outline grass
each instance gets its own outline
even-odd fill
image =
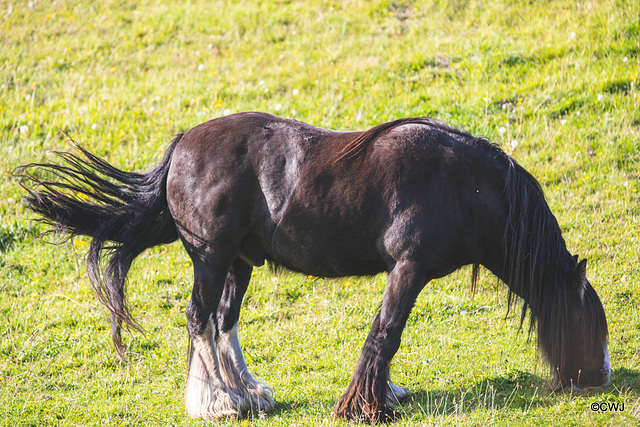
[[[9,173],[20,164],[48,159],[47,150],[70,148],[65,132],[118,167],[145,171],[157,163],[173,135],[221,114],[252,110],[265,111],[335,129],[362,129],[399,117],[425,115],[444,120],[497,142],[540,180],[571,251],[589,259],[589,277],[602,299],[609,320],[613,383],[602,393],[555,393],[548,390],[549,371],[511,312],[507,315],[505,289],[485,270],[475,296],[468,291],[470,273],[467,269],[431,283],[421,294],[392,367],[392,378],[413,390],[396,425],[635,425],[640,417],[640,304],[638,262],[640,258],[640,5],[625,1],[394,1],[160,2],[155,0],[58,2],[0,2],[0,314],[0,424],[14,426],[47,425],[207,425],[185,417],[182,400],[186,374],[186,337],[184,311],[192,280],[189,260],[178,243],[149,250],[137,260],[130,275],[129,294],[135,316],[147,331],[126,336],[131,362],[119,365],[110,342],[106,312],[93,296],[84,273],[83,258],[88,243],[81,239],[58,246],[45,244],[37,237],[43,230],[22,207],[20,181]],[[221,425],[345,425],[331,417],[332,406],[346,387],[384,287],[384,277],[327,280],[257,269],[244,305],[240,333],[249,368],[275,388],[278,405],[272,414]],[[598,401],[625,403],[624,412],[593,413],[588,406]]]

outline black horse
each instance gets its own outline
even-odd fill
[[[559,387],[598,388],[609,382],[610,372],[607,345],[607,324],[602,304],[586,277],[586,261],[570,255],[538,182],[509,156],[489,142],[426,118],[401,119],[361,132],[331,131],[261,113],[243,113],[211,120],[175,137],[159,166],[145,174],[120,171],[78,146],[82,156],[59,152],[65,164],[30,164],[22,169],[35,183],[25,201],[58,232],[92,237],[87,264],[91,283],[111,314],[112,337],[120,356],[124,357],[120,326],[138,327],[130,315],[125,298],[125,278],[134,259],[145,249],[180,238],[194,265],[194,285],[186,313],[191,344],[189,374],[186,387],[186,408],[189,415],[209,419],[240,416],[247,411],[273,409],[272,389],[250,376],[236,335],[241,304],[254,268],[270,261],[295,271],[326,277],[367,275],[388,271],[388,284],[347,392],[336,402],[335,415],[353,420],[384,421],[396,415],[392,408],[408,394],[389,380],[389,363],[400,346],[401,335],[418,294],[429,281],[448,274],[466,264],[483,265],[509,286],[509,304],[516,295],[523,300],[522,318],[530,310],[530,331],[537,327],[538,342],[551,367]],[[55,178],[36,177],[33,169],[47,171]]]

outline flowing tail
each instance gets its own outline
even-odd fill
[[[126,276],[134,259],[147,248],[175,241],[178,237],[176,226],[168,208],[166,193],[167,176],[173,152],[182,135],[178,135],[172,142],[158,166],[145,174],[121,171],[76,144],[82,156],[64,152],[55,152],[63,161],[62,165],[45,163],[29,164],[18,168],[18,174],[35,183],[31,188],[24,187],[28,192],[25,202],[28,208],[41,216],[41,221],[53,227],[49,232],[67,234],[69,239],[76,235],[85,235],[92,238],[87,258],[87,273],[98,298],[110,311],[112,340],[121,359],[126,361],[121,335],[123,321],[128,327],[141,331],[141,326],[131,317],[125,295]],[[36,170],[52,176],[52,180],[41,179],[32,173]]]

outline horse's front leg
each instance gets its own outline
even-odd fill
[[[240,345],[238,337],[238,322],[240,311],[240,307],[251,277],[252,267],[240,258],[236,258],[227,276],[223,295],[217,310],[218,324],[218,333],[215,338],[217,353],[221,375],[226,385],[235,393],[242,398],[244,404],[242,409],[250,412],[271,411],[275,405],[272,388],[257,380],[249,372]]]
[[[396,413],[391,407],[406,396],[406,390],[391,383],[389,376],[389,364],[399,347],[403,330],[411,310],[419,293],[426,283],[426,275],[417,263],[406,261],[397,263],[390,273],[381,308],[374,321],[370,332],[367,338],[354,374],[345,394],[339,399],[335,409],[335,416],[359,422],[385,422],[396,417]]]

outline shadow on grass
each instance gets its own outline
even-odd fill
[[[594,391],[582,392],[553,390],[548,379],[520,371],[511,372],[503,376],[489,377],[470,385],[448,390],[424,388],[410,391],[409,397],[397,408],[400,419],[407,418],[422,414],[426,416],[447,416],[474,412],[479,410],[499,412],[517,410],[527,411],[538,408],[547,408],[558,404],[570,396],[578,395],[603,400],[610,400],[625,396],[640,399],[640,371],[621,367],[612,372],[611,384],[602,391]],[[296,400],[278,401],[273,411],[266,414],[250,414],[247,419],[273,419],[296,411],[313,412],[320,410],[327,411],[326,417],[332,417],[335,400],[329,399],[309,400]]]
[[[519,409],[526,411],[537,408],[544,408],[556,405],[561,401],[576,395],[604,400],[626,396],[632,396],[636,399],[640,398],[640,371],[622,367],[613,370],[610,384],[601,391],[588,391],[554,390],[547,378],[538,377],[522,371],[516,371],[503,376],[486,378],[469,386],[450,390],[432,390],[427,388],[413,391],[398,410],[404,416],[409,416],[421,412],[429,416],[451,415],[457,413],[468,413],[480,410],[500,411]]]

